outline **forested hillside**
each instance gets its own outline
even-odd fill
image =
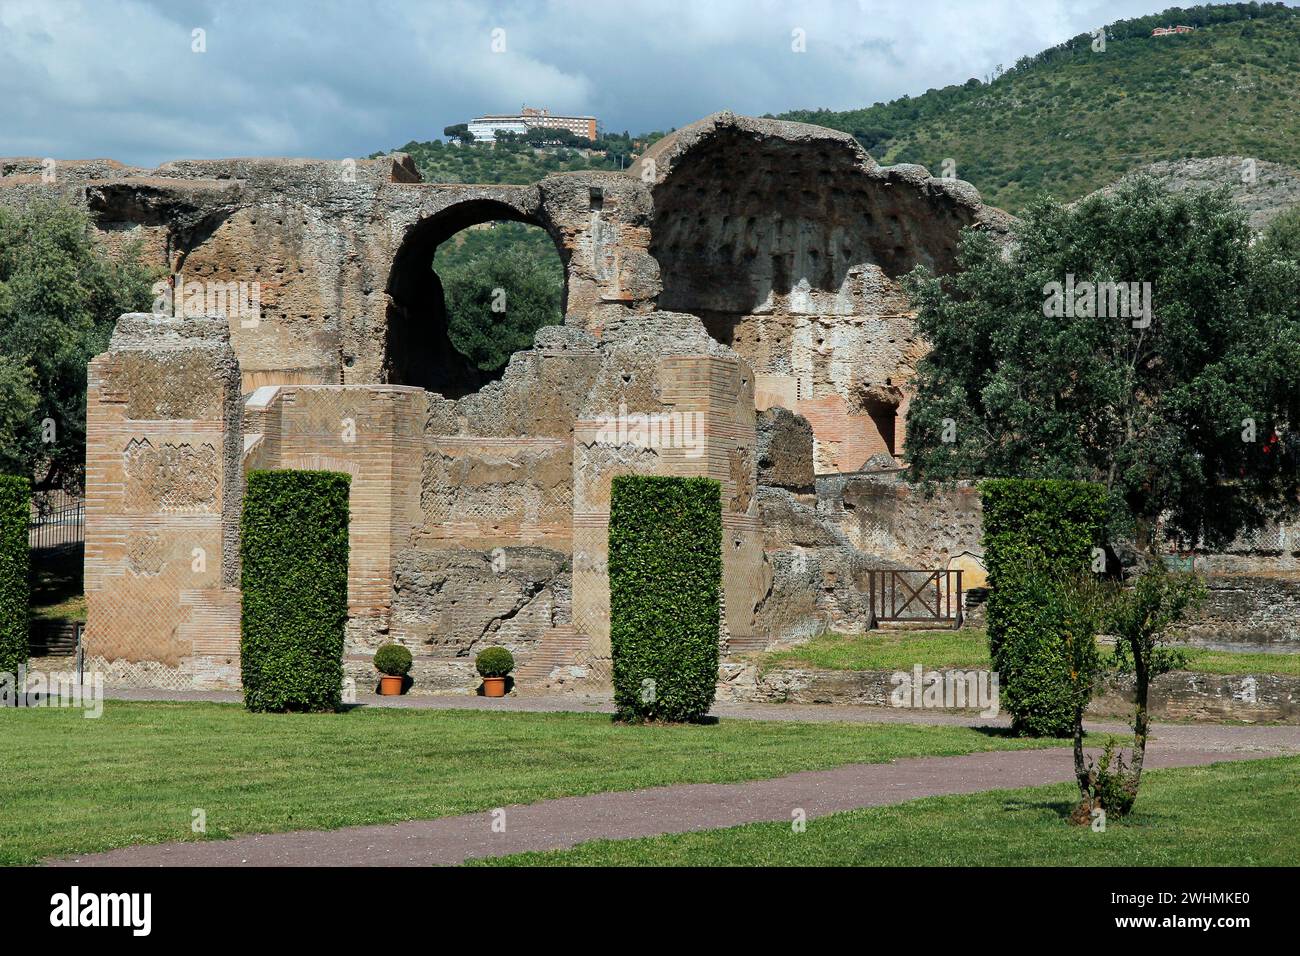
[[[1300,20],[1291,6],[1252,3],[1172,9],[1156,15],[1118,22],[1106,28],[1104,50],[1093,34],[1082,34],[1058,46],[1024,59],[988,82],[973,78],[965,83],[852,111],[804,110],[782,114],[782,118],[819,124],[853,133],[881,163],[918,162],[939,175],[950,158],[956,176],[974,183],[986,201],[1016,213],[1039,190],[1070,201],[1109,183],[1135,168],[1157,161],[1225,155],[1242,156],[1295,165],[1297,136],[1300,132]],[[1151,30],[1183,24],[1198,28],[1193,33],[1154,37]]]

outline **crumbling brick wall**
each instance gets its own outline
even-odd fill
[[[88,616],[84,644],[91,667],[107,671],[111,682],[193,687],[228,686],[238,679],[238,525],[242,493],[239,369],[222,320],[179,320],[134,314],[121,317],[107,352],[90,362],[87,410],[86,588]]]
[[[237,597],[237,490],[242,467],[326,467],[354,475],[348,672],[364,679],[373,646],[390,638],[410,646],[428,683],[466,684],[471,654],[487,642],[510,645],[524,660],[568,660],[577,646],[595,661],[607,653],[607,584],[603,563],[609,480],[626,472],[709,475],[724,483],[726,634],[732,651],[762,645],[812,619],[784,600],[779,582],[821,575],[814,615],[852,616],[863,557],[808,504],[812,472],[852,471],[874,454],[900,452],[906,381],[921,353],[896,278],[917,262],[946,271],[963,225],[1004,232],[1006,219],[964,184],[934,179],[918,167],[879,168],[848,136],[816,127],[718,114],[665,138],[629,173],[563,173],[529,186],[425,184],[404,155],[359,161],[267,160],[185,161],[146,170],[104,161],[57,164],[50,178],[39,160],[0,160],[0,205],[60,194],[87,209],[105,244],[119,252],[137,240],[188,315],[187,289],[256,284],[257,309],[212,320],[123,321],[111,352],[92,363],[92,466],[88,497],[103,516],[95,538],[93,623],[122,661],[164,666],[177,681],[193,671],[186,621],[209,615],[229,679]],[[438,245],[466,226],[500,219],[536,224],[550,234],[565,270],[565,317],[490,383],[451,348],[432,260]],[[754,412],[779,404],[803,412],[812,444],[803,486],[766,496],[759,486]],[[150,529],[187,507],[220,527],[221,586],[202,587],[202,608],[182,612],[174,543]],[[602,423],[649,414],[699,419],[692,449],[602,431]],[[162,643],[133,645],[125,617],[136,587],[142,600],[177,604],[164,618]],[[836,538],[835,549],[812,558],[770,549],[764,509],[776,526]],[[195,355],[221,354],[219,374],[158,345],[168,335],[204,343]],[[150,424],[126,427],[111,416],[120,400],[149,404]],[[184,422],[211,440],[189,442],[161,421]],[[221,383],[220,412],[191,401]],[[101,395],[99,369],[131,384]],[[220,346],[207,330],[225,324]],[[135,444],[116,447],[131,428]]]

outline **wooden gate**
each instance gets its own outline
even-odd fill
[[[955,629],[959,629],[963,622],[962,570],[899,569],[901,570],[868,570],[869,603],[870,613],[867,629],[873,629],[883,622],[932,622],[936,624],[949,624]]]

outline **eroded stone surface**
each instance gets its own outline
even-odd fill
[[[814,442],[813,429],[806,419],[784,408],[774,407],[759,413],[757,420],[757,451],[760,483],[767,486],[785,488],[793,491],[808,493],[814,491]]]
[[[88,615],[85,641],[87,657],[113,680],[154,682],[169,686],[224,686],[238,677],[238,525],[243,492],[242,429],[239,395],[239,369],[224,320],[213,319],[180,320],[128,314],[120,319],[108,351],[90,362],[87,413],[86,590]],[[174,391],[167,388],[168,377],[180,375]]]

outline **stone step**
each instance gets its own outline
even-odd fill
[[[732,636],[727,640],[727,656],[765,651],[769,642],[768,637],[760,635],[742,637]]]
[[[79,624],[75,621],[38,619],[31,621],[29,635],[29,652],[31,656],[61,656],[75,654]]]
[[[877,622],[875,631],[923,631],[950,630],[954,629],[952,620],[941,620],[930,619],[928,620],[885,621]]]
[[[514,674],[517,683],[524,684],[543,681],[547,679],[555,668],[576,664],[580,656],[589,646],[588,638],[575,630],[572,625],[555,626],[543,635],[536,650]]]

